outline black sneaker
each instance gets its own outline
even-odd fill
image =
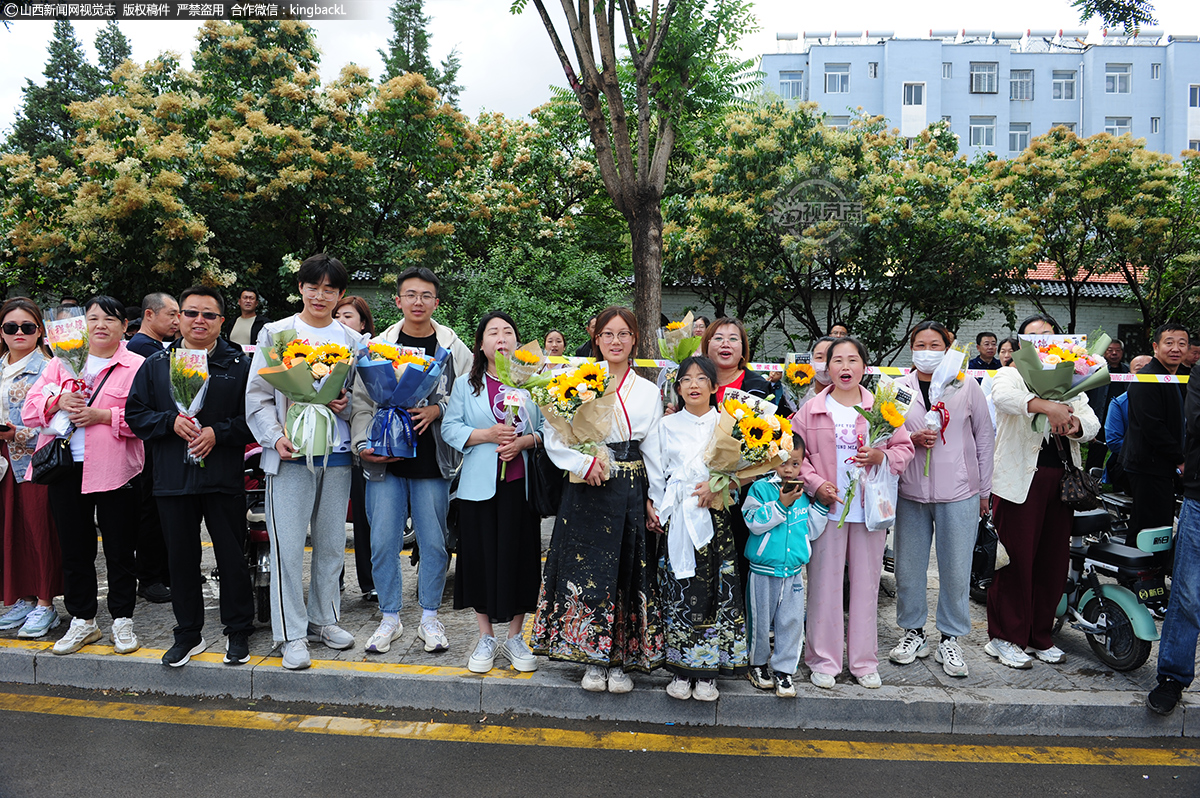
[[[1173,678],[1159,676],[1159,684],[1148,694],[1147,703],[1148,708],[1158,714],[1165,716],[1172,713],[1180,699],[1183,691],[1183,685]]]
[[[172,667],[181,667],[187,664],[192,656],[202,653],[207,645],[202,637],[196,644],[177,640],[172,647],[165,652],[162,658],[163,664]]]
[[[143,585],[139,589],[137,594],[152,603],[169,603],[171,600],[171,594],[170,589],[160,582],[147,585]]]
[[[239,665],[248,662],[250,658],[248,643],[249,632],[235,632],[227,637],[226,644],[226,653],[224,659],[224,664],[231,665]]]
[[[763,664],[758,666],[751,666],[748,672],[748,678],[755,687],[759,689],[769,690],[775,688],[775,681],[770,670]]]

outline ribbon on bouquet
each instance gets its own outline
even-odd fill
[[[296,402],[288,410],[290,438],[300,452],[304,453],[308,469],[315,473],[313,462],[314,456],[327,457],[337,445],[338,441],[335,415],[326,404]],[[321,449],[320,455],[316,455],[314,450],[318,445]],[[324,428],[324,435],[320,436],[322,424]],[[323,468],[327,462],[326,458],[322,463]]]
[[[498,392],[493,400],[492,405],[493,416],[501,423],[511,425],[518,436],[523,435],[528,425],[528,405],[532,400],[531,393],[521,388],[505,386],[503,390]],[[505,481],[508,462],[504,461],[501,466],[500,479]]]
[[[943,445],[946,443],[945,433],[950,420],[950,415],[943,401],[937,401],[926,414],[926,429],[938,431]],[[924,476],[929,476],[932,453],[932,448],[927,448],[923,472]]]
[[[374,455],[384,457],[414,457],[418,436],[411,415],[407,409],[399,407],[380,407],[373,417],[369,434],[369,440],[377,443],[374,447]],[[381,447],[378,442],[383,442]]]

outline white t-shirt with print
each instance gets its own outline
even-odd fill
[[[846,462],[857,456],[859,445],[857,437],[857,421],[860,415],[855,408],[841,405],[830,395],[826,396],[826,406],[833,419],[837,452],[837,487],[839,496],[844,498],[850,483],[851,475],[855,468],[853,462]],[[866,522],[862,499],[862,488],[860,484],[856,491],[846,518],[847,522],[861,523]],[[829,513],[831,518],[840,518],[844,506],[840,504]]]

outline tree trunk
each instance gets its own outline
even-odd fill
[[[634,307],[640,330],[638,356],[648,358],[658,357],[655,332],[660,325],[662,302],[662,242],[663,220],[659,195],[651,190],[638,194],[629,225],[631,231],[635,289],[634,296]]]

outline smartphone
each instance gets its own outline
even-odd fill
[[[6,424],[0,424],[0,432],[6,432],[11,430],[12,428],[10,425]]]
[[[803,483],[799,481],[783,481],[781,490],[786,491],[794,491],[798,489],[802,488]]]

